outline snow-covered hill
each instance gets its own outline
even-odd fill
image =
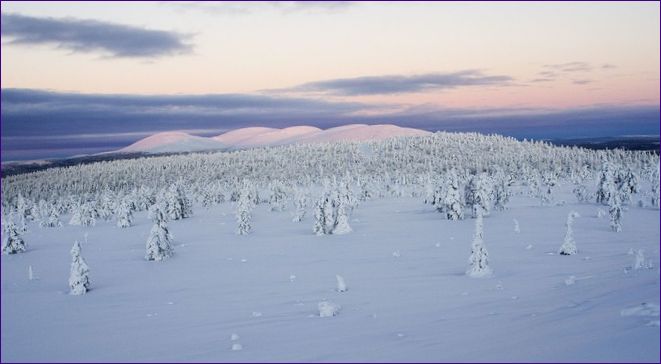
[[[154,153],[185,152],[226,149],[226,147],[222,142],[209,138],[195,136],[182,132],[162,132],[150,136],[140,140],[127,147],[121,149],[117,152],[124,153],[133,153],[137,152]]]
[[[343,141],[354,141],[381,140],[394,137],[413,136],[425,136],[432,133],[420,129],[406,128],[388,124],[380,125],[351,124],[324,130],[311,126],[297,126],[281,129],[265,127],[252,127],[237,129],[209,138],[195,136],[182,132],[165,132],[154,134],[116,152],[123,153],[164,153],[187,152],[228,149],[237,149],[272,146],[291,144],[310,144]]]

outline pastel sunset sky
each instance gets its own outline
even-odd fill
[[[402,3],[364,2],[124,2],[7,2],[2,2],[2,160],[54,157],[113,149],[160,130],[186,130],[199,135],[213,135],[236,127],[308,125],[327,127],[351,123],[391,123],[430,130],[494,132],[518,137],[539,138],[659,134],[660,46],[659,2],[547,3],[438,2]]]

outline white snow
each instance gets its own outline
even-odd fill
[[[539,206],[539,199],[523,195],[524,186],[515,186],[509,208],[484,217],[484,239],[496,278],[472,279],[464,274],[474,232],[474,219],[449,221],[417,197],[385,197],[362,201],[352,214],[352,234],[314,236],[311,218],[294,224],[288,211],[272,212],[266,203],[254,206],[251,234],[237,237],[233,203],[208,206],[194,205],[193,217],[168,222],[178,254],[160,263],[144,261],[145,242],[152,226],[146,211],[136,212],[133,226],[118,229],[113,221],[99,220],[95,226],[65,225],[58,228],[40,228],[37,221],[28,221],[28,231],[22,235],[30,248],[25,252],[1,257],[1,362],[137,362],[419,362],[440,361],[463,362],[659,362],[659,269],[639,269],[624,275],[621,267],[634,265],[636,257],[626,254],[644,249],[646,263],[659,267],[659,209],[629,205],[621,233],[611,232],[608,219],[593,218],[597,203],[573,203],[571,185],[556,185],[557,200],[568,200],[566,206]],[[84,239],[84,256],[92,270],[90,292],[78,297],[67,295],[71,242]],[[572,228],[581,249],[576,255],[562,256],[554,253],[564,235],[567,214],[573,210],[588,217],[576,220]],[[341,293],[333,290],[333,277],[337,272],[350,279],[351,290]],[[30,281],[26,271],[31,265],[40,278]],[[512,230],[514,216],[523,228],[518,234]],[[570,276],[574,285],[562,284]]]
[[[266,127],[252,127],[236,129],[213,137],[200,137],[177,131],[158,133],[145,138],[117,151],[119,153],[170,153],[237,149],[272,146],[291,144],[309,144],[326,143],[340,141],[357,141],[380,140],[396,137],[430,135],[431,132],[418,129],[401,127],[389,124],[377,125],[352,124],[323,130],[313,126],[295,126],[282,129]]]
[[[319,318],[320,317],[332,317],[338,315],[341,308],[340,306],[332,302],[327,301],[323,301],[318,303]]]
[[[219,141],[209,138],[195,136],[182,132],[161,132],[142,139],[128,146],[117,151],[119,153],[133,153],[137,152],[150,153],[164,153],[187,152],[211,150],[218,150],[225,149],[226,145]]]

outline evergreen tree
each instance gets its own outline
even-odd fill
[[[348,233],[352,231],[352,229],[349,224],[349,220],[347,214],[344,202],[340,202],[337,212],[336,217],[336,221],[332,233],[340,235],[340,234],[344,234]]]
[[[21,236],[19,230],[16,225],[11,218],[7,219],[3,217],[2,220],[2,254],[5,255],[20,253],[25,252],[27,247],[25,242]]]
[[[89,268],[85,261],[81,255],[81,247],[78,241],[75,242],[70,252],[72,257],[71,267],[69,281],[70,295],[81,295],[86,293],[90,289]]]
[[[460,190],[460,185],[459,180],[454,170],[452,170],[446,175],[445,188],[443,189],[445,193],[442,200],[442,204],[445,215],[448,220],[462,220],[464,217],[464,207]]]
[[[317,235],[325,235],[325,230],[326,224],[325,217],[326,215],[324,211],[325,199],[324,195],[319,200],[315,201],[314,210],[314,219],[313,232]]]
[[[612,230],[616,232],[620,232],[622,228],[621,224],[622,214],[622,203],[619,191],[615,191],[610,194],[609,202],[608,200],[610,219],[610,225]]]
[[[251,192],[248,185],[245,185],[237,203],[236,217],[238,225],[237,232],[238,235],[246,235],[250,233],[252,229],[251,221],[252,219],[252,208],[253,202],[251,199]]]
[[[483,240],[483,219],[482,214],[478,209],[478,212],[475,227],[475,233],[472,245],[471,254],[469,260],[470,267],[466,273],[468,276],[478,278],[491,276],[493,273],[489,266],[488,253]]]
[[[573,231],[572,226],[575,218],[581,216],[577,212],[573,211],[568,214],[566,224],[566,232],[563,244],[561,246],[558,252],[561,255],[572,255],[577,253],[577,248],[573,236]]]
[[[167,225],[167,215],[165,212],[165,207],[162,203],[158,202],[150,207],[149,216],[154,223],[146,243],[146,252],[145,259],[147,260],[162,261],[172,256],[174,252],[171,244],[172,238]]]
[[[604,159],[602,166],[598,182],[598,186],[596,194],[596,202],[603,204],[608,204],[612,194],[616,191],[615,178],[615,172],[613,167],[610,162]]]
[[[305,191],[299,190],[296,194],[296,210],[292,220],[294,222],[299,222],[303,220],[305,216],[308,202],[308,196]]]
[[[126,228],[132,226],[133,220],[133,212],[130,201],[126,198],[123,198],[118,205],[116,209],[116,216],[117,220],[116,225],[121,228]]]

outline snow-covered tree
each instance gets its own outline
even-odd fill
[[[608,204],[612,194],[616,193],[615,176],[615,172],[614,168],[611,163],[606,160],[602,162],[602,166],[599,177],[596,195],[596,203]]]
[[[608,203],[609,207],[610,223],[611,229],[616,232],[620,232],[622,228],[621,223],[623,209],[620,194],[618,191],[614,191],[610,196]]]
[[[249,184],[244,184],[244,188],[241,193],[239,199],[237,203],[236,214],[236,218],[238,226],[237,231],[237,235],[246,235],[250,233],[252,229],[252,223],[251,225],[253,203],[251,195],[251,190]]]
[[[168,229],[167,222],[168,216],[165,211],[165,207],[162,202],[158,202],[150,207],[149,216],[154,223],[146,243],[146,252],[145,259],[147,260],[162,261],[172,256],[174,252],[171,241],[173,241]]]
[[[638,192],[639,188],[639,180],[637,175],[633,172],[631,168],[619,170],[615,178],[615,184],[620,193],[622,203],[629,203],[631,200],[631,195]]]
[[[573,235],[573,231],[572,227],[575,218],[580,217],[579,213],[572,211],[567,215],[566,228],[566,232],[563,244],[561,246],[558,252],[561,255],[572,255],[577,253],[577,249]]]
[[[446,175],[445,188],[442,190],[445,192],[441,202],[443,207],[442,210],[444,211],[445,215],[448,220],[460,220],[464,218],[464,208],[460,183],[458,178],[454,170],[452,170]]]
[[[349,220],[346,212],[345,203],[341,201],[338,207],[336,217],[336,221],[333,229],[331,234],[338,234],[336,235],[344,234],[348,233],[352,231],[352,229],[349,224]]]
[[[546,206],[551,205],[553,201],[553,189],[558,182],[557,177],[555,171],[543,171],[541,180],[543,188],[540,192],[541,205]]]
[[[493,273],[491,268],[489,267],[488,254],[486,247],[483,240],[483,220],[482,213],[478,211],[475,227],[475,232],[472,244],[471,254],[469,260],[470,266],[466,273],[469,276],[478,278],[491,276]]]
[[[90,226],[94,226],[96,223],[96,217],[98,217],[98,214],[93,202],[91,201],[86,201],[73,206],[73,211],[71,219],[69,223],[71,225]]]
[[[169,187],[165,193],[165,200],[167,212],[170,219],[177,220],[192,216],[192,203],[187,196],[181,183],[177,182]]]
[[[128,198],[123,198],[117,206],[115,211],[117,222],[116,220],[116,225],[121,228],[126,228],[132,226],[133,220],[133,214],[132,205]]]
[[[59,227],[63,225],[59,219],[60,215],[58,209],[54,206],[50,204],[46,204],[46,206],[44,207],[40,223],[40,226],[45,227]]]
[[[317,235],[322,235],[326,234],[326,221],[325,219],[326,215],[324,210],[325,202],[325,197],[322,196],[322,198],[316,201],[314,207],[314,219],[313,232]]]
[[[69,281],[70,295],[81,295],[86,293],[90,289],[89,268],[85,261],[81,255],[81,247],[78,241],[75,242],[70,252],[72,258]]]
[[[270,191],[269,204],[271,211],[283,211],[286,206],[286,201],[287,195],[283,183],[277,180],[270,182],[269,187]]]
[[[658,208],[660,205],[661,190],[660,183],[660,178],[659,165],[657,165],[652,174],[651,195],[651,205]]]
[[[500,211],[504,210],[509,202],[511,195],[509,187],[509,178],[501,170],[497,170],[499,171],[494,175],[493,180],[494,184],[493,189],[493,202],[495,210]]]
[[[295,205],[296,209],[292,221],[295,222],[299,222],[303,220],[305,216],[309,198],[307,192],[299,189],[296,193],[295,200]]]
[[[21,236],[18,228],[14,222],[10,217],[9,219],[2,217],[2,254],[5,255],[20,253],[25,252],[27,247],[25,242]]]
[[[482,174],[472,176],[465,190],[466,199],[466,204],[471,207],[473,219],[475,218],[480,214],[484,216],[489,214],[491,207],[493,188],[491,180],[486,173],[480,173]]]

